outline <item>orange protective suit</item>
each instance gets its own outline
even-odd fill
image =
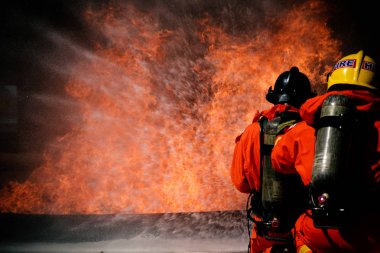
[[[236,138],[235,142],[235,146],[231,168],[231,180],[238,191],[245,193],[249,193],[253,190],[259,191],[260,187],[260,126],[258,122],[261,116],[265,116],[270,120],[278,116],[285,111],[292,112],[298,112],[298,109],[289,105],[278,104],[269,109],[261,112],[257,112],[251,124],[247,126],[243,133]],[[262,237],[258,237],[253,227],[252,235],[250,239],[250,252],[261,252],[275,244],[280,244],[277,242],[269,241]]]
[[[371,92],[364,90],[346,90],[342,91],[331,91],[325,94],[310,99],[303,104],[300,110],[301,117],[305,121],[298,123],[283,135],[278,137],[275,145],[272,151],[272,162],[275,170],[282,173],[298,173],[301,177],[305,185],[310,184],[311,180],[314,155],[314,125],[319,116],[320,109],[326,97],[332,94],[342,94],[350,97],[350,99],[355,105],[357,110],[380,113],[380,98]],[[296,225],[296,245],[300,252],[315,252],[319,253],[346,252],[380,252],[380,230],[379,213],[361,215],[359,212],[357,219],[353,220],[349,228],[341,229],[327,229],[315,228],[309,211],[298,218]],[[368,158],[371,163],[366,169],[373,178],[376,183],[380,184],[380,121],[375,121],[374,125],[377,130],[377,135],[373,136],[372,140],[377,141],[377,150],[368,150]],[[310,249],[313,251],[305,251],[305,245]],[[363,143],[363,148],[370,146]]]

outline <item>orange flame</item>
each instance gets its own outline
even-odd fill
[[[262,21],[261,26],[250,33],[229,33],[210,16],[165,27],[161,25],[153,12],[140,11],[131,5],[111,6],[104,10],[88,9],[86,17],[92,29],[98,31],[107,39],[106,43],[98,43],[95,52],[84,52],[66,86],[67,93],[79,102],[81,121],[72,126],[72,131],[52,143],[46,152],[44,164],[35,170],[24,183],[12,182],[0,192],[0,212],[64,214],[83,213],[139,213],[235,210],[244,208],[246,196],[236,191],[232,185],[229,172],[235,136],[250,122],[254,112],[270,105],[264,100],[266,91],[280,73],[294,65],[309,76],[318,92],[323,91],[323,75],[339,55],[340,42],[333,39],[330,31],[325,24],[325,9],[321,2],[313,0],[290,10],[284,10]]]

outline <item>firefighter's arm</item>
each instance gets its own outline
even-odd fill
[[[248,182],[244,175],[244,154],[241,139],[240,137],[239,139],[235,144],[235,145],[232,162],[231,167],[231,178],[232,182],[238,191],[245,192],[249,193],[250,191],[249,187]]]
[[[259,140],[259,137],[255,138],[259,133],[259,126],[256,122],[247,127],[241,135],[236,140],[232,163],[231,168],[231,178],[234,185],[238,190],[242,192],[249,193],[254,187],[254,178],[259,176],[255,174],[257,170],[254,157],[255,148],[257,140]]]
[[[301,177],[302,181],[306,185],[311,181],[311,171],[313,163],[314,153],[314,145],[315,139],[314,132],[314,128],[310,127],[304,122],[299,122],[290,129],[284,134],[278,137],[280,139],[276,141],[272,154],[272,163],[275,170],[281,173],[288,174],[298,173]]]
[[[285,174],[292,174],[297,172],[295,169],[295,155],[297,152],[297,146],[296,139],[288,131],[288,133],[277,136],[275,142],[272,152],[271,157],[272,164],[274,169],[278,172]]]
[[[304,122],[300,122],[297,133],[297,142],[296,140],[297,145],[298,153],[295,158],[295,167],[302,180],[304,185],[308,185],[311,181],[315,149],[315,129]]]

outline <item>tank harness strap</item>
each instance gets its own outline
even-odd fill
[[[275,143],[275,140],[278,135],[279,134],[284,130],[292,126],[298,122],[297,120],[290,120],[279,124],[275,129],[274,131],[270,131],[264,135],[263,142],[266,145],[270,146],[268,150],[268,147],[264,147],[264,149],[262,150],[266,151],[269,155]]]

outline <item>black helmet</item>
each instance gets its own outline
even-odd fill
[[[316,95],[311,91],[311,86],[309,80],[306,75],[300,72],[298,68],[293,66],[289,71],[284,72],[280,74],[276,81],[274,86],[274,90],[270,87],[266,96],[267,101],[273,104],[282,104],[286,103],[298,108],[309,98],[310,98]]]

